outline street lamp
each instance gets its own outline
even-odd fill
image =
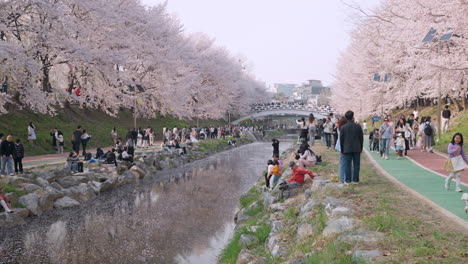
[[[440,41],[447,41],[451,39],[453,35],[453,31],[452,33],[453,28],[448,28],[446,33],[442,35],[441,35],[439,39],[436,38],[438,34],[437,30],[433,28],[431,28],[422,41],[424,43],[430,43],[436,41],[440,44],[439,40]],[[442,98],[441,91],[441,72],[439,72],[438,85],[438,111],[437,109],[438,115],[437,119],[438,123],[437,125],[438,127],[438,141],[440,141],[441,137],[441,96]]]

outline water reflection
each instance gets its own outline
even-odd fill
[[[98,197],[92,207],[75,212],[85,215],[68,221],[61,219],[51,224],[46,231],[27,230],[24,236],[25,251],[19,258],[19,263],[204,263],[216,263],[216,256],[228,241],[234,227],[232,221],[239,197],[255,182],[265,166],[265,161],[271,153],[271,145],[257,143],[215,156],[209,159],[159,175],[167,180],[159,181],[147,179],[127,190],[117,190],[110,196]]]

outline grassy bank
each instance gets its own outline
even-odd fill
[[[338,240],[336,235],[325,237],[322,233],[328,220],[323,205],[319,204],[315,206],[311,215],[305,219],[300,217],[300,212],[304,199],[304,194],[300,193],[297,197],[288,199],[282,203],[287,207],[281,214],[281,218],[286,223],[280,231],[283,242],[287,244],[287,253],[282,257],[273,257],[263,244],[256,244],[247,248],[252,251],[256,259],[264,258],[265,263],[284,263],[289,260],[303,259],[305,263],[315,264],[320,263],[326,264],[335,263],[364,263],[361,259],[352,259],[351,252],[360,249],[378,249],[384,253],[376,262],[381,263],[466,263],[468,259],[468,236],[458,232],[457,227],[431,208],[399,188],[378,172],[364,154],[361,161],[361,181],[359,185],[352,185],[341,188],[325,188],[312,194],[314,198],[323,199],[327,197],[345,198],[357,206],[353,208],[355,219],[359,219],[361,223],[359,227],[371,231],[377,231],[385,234],[384,238],[373,244],[366,242],[358,242],[348,243]],[[247,233],[258,236],[260,242],[261,235],[251,232],[251,226],[259,226],[267,224],[273,212],[262,207],[252,212],[254,217],[238,230],[220,257],[220,263],[236,263],[239,254],[243,248],[239,242],[240,235]],[[321,154],[326,163],[322,166],[311,168],[315,175],[327,178],[338,173],[338,156],[336,152],[327,150],[322,146],[315,146],[314,150]],[[241,208],[247,208],[258,201],[260,194],[258,190],[260,183],[249,191],[250,195],[246,195],[240,200]],[[301,240],[297,240],[297,231],[301,223],[308,223],[314,226],[313,234]],[[311,187],[311,180],[306,180],[305,189]]]
[[[25,147],[26,156],[49,154],[56,152],[52,145],[52,138],[49,133],[51,129],[56,127],[64,133],[65,152],[71,151],[71,136],[77,125],[81,125],[92,137],[88,144],[88,149],[111,146],[113,143],[110,134],[112,128],[115,127],[118,131],[118,136],[125,138],[126,133],[129,128],[133,127],[133,115],[128,111],[123,111],[116,117],[109,116],[102,112],[94,110],[81,109],[74,107],[62,109],[55,117],[36,114],[28,111],[14,112],[0,116],[0,132],[5,134],[12,133],[14,137],[21,139]],[[157,139],[161,139],[162,127],[186,127],[196,124],[196,121],[184,121],[171,117],[159,116],[153,119],[138,119],[137,127],[151,127],[155,130]],[[30,145],[27,141],[27,129],[29,122],[33,122],[37,128],[36,133],[37,139],[34,145]],[[200,122],[200,126],[205,126],[209,124],[218,125],[224,125],[225,121],[209,121],[205,120]]]

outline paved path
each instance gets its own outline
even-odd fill
[[[23,164],[24,168],[31,168],[44,165],[51,165],[62,164],[66,163],[66,160],[69,154],[70,153],[64,153],[62,154],[52,154],[36,156],[27,157],[23,159]],[[159,149],[162,142],[155,142],[153,146],[147,149],[143,149],[139,148],[135,150],[137,151],[142,151],[152,149]],[[107,148],[103,148],[103,151],[106,152],[111,149],[113,148],[111,147]],[[95,154],[97,150],[93,149],[91,150],[87,150],[91,153]]]
[[[468,222],[468,214],[464,213],[465,202],[461,200],[462,193],[454,192],[455,183],[453,181],[450,192],[444,189],[445,173],[439,174],[431,171],[412,161],[412,159],[404,158],[398,161],[395,151],[390,150],[389,160],[383,160],[377,152],[369,152],[372,158],[387,172],[397,180],[426,198],[460,218]],[[426,153],[422,153],[417,150],[409,152],[409,157],[414,157],[415,160],[430,167],[438,170],[438,166],[444,162],[445,158],[437,154]],[[468,192],[468,187],[462,186],[463,192]]]

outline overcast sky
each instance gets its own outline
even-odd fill
[[[301,83],[308,79],[318,79],[323,81],[325,85],[332,84],[336,61],[340,53],[347,45],[352,24],[349,17],[352,13],[351,9],[342,2],[358,4],[367,9],[375,7],[381,0],[168,0],[168,9],[170,13],[176,14],[184,25],[186,32],[203,32],[215,38],[217,45],[224,46],[236,55],[242,55],[248,59],[257,78],[271,84],[280,82],[293,83]],[[142,0],[143,4],[152,5],[163,3],[163,0]]]

